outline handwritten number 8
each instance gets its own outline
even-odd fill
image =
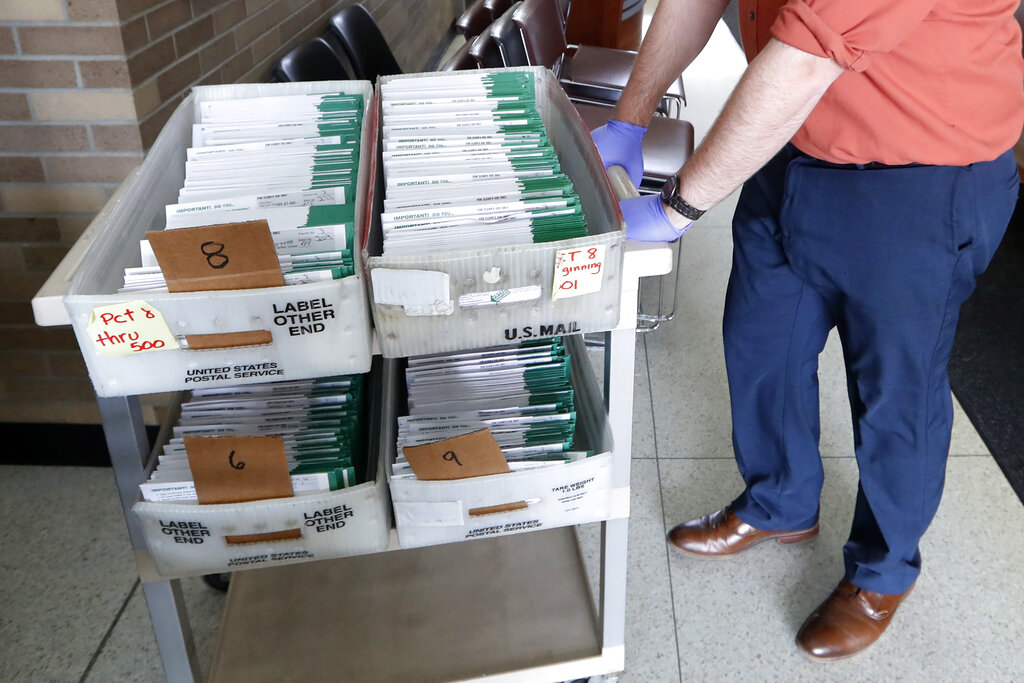
[[[229,259],[227,255],[222,252],[226,246],[222,243],[212,241],[208,241],[201,244],[201,250],[210,266],[215,269],[222,269],[229,263]]]

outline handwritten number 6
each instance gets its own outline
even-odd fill
[[[461,467],[462,465],[454,451],[447,451],[442,455],[443,460],[450,462],[454,461],[457,465]]]
[[[229,263],[229,259],[227,255],[222,252],[226,246],[222,243],[212,241],[208,241],[201,244],[201,250],[210,266],[215,269],[222,269]]]
[[[245,468],[245,461],[240,461],[236,464],[233,459],[235,454],[235,450],[232,450],[229,455],[229,463],[231,467],[237,470],[241,470]]]

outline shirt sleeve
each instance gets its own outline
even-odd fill
[[[771,35],[778,40],[807,53],[831,58],[845,69],[859,72],[868,68],[873,55],[890,52],[921,23],[937,4],[939,0],[789,0],[781,9],[771,29]]]

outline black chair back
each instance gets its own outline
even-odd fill
[[[282,57],[272,69],[272,77],[279,82],[290,82],[332,80],[348,80],[349,76],[336,53],[323,38],[318,37],[300,45]]]
[[[383,75],[401,74],[402,71],[375,21],[368,11],[360,4],[356,3],[345,8],[333,16],[330,22],[329,29],[338,39],[346,53],[352,66],[356,79],[376,81],[377,77]]]

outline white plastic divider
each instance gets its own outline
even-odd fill
[[[372,164],[376,151],[376,105],[369,81],[326,81],[307,83],[247,84],[197,87],[173,113],[137,172],[125,182],[102,230],[83,259],[64,300],[98,397],[103,397],[172,391],[203,386],[233,385],[367,372],[370,368],[372,335],[361,252],[372,184]],[[184,182],[185,152],[191,141],[192,128],[201,101],[331,92],[363,95],[364,111],[358,176],[355,191],[355,275],[328,282],[257,289],[184,293],[116,293],[124,267],[140,265],[139,242],[148,230],[164,228],[164,205],[176,202],[177,192]],[[264,330],[271,333],[271,344],[206,350],[162,350],[117,357],[102,356],[87,329],[94,308],[142,300],[160,313],[174,336]],[[320,310],[316,325],[303,323],[302,311]]]

